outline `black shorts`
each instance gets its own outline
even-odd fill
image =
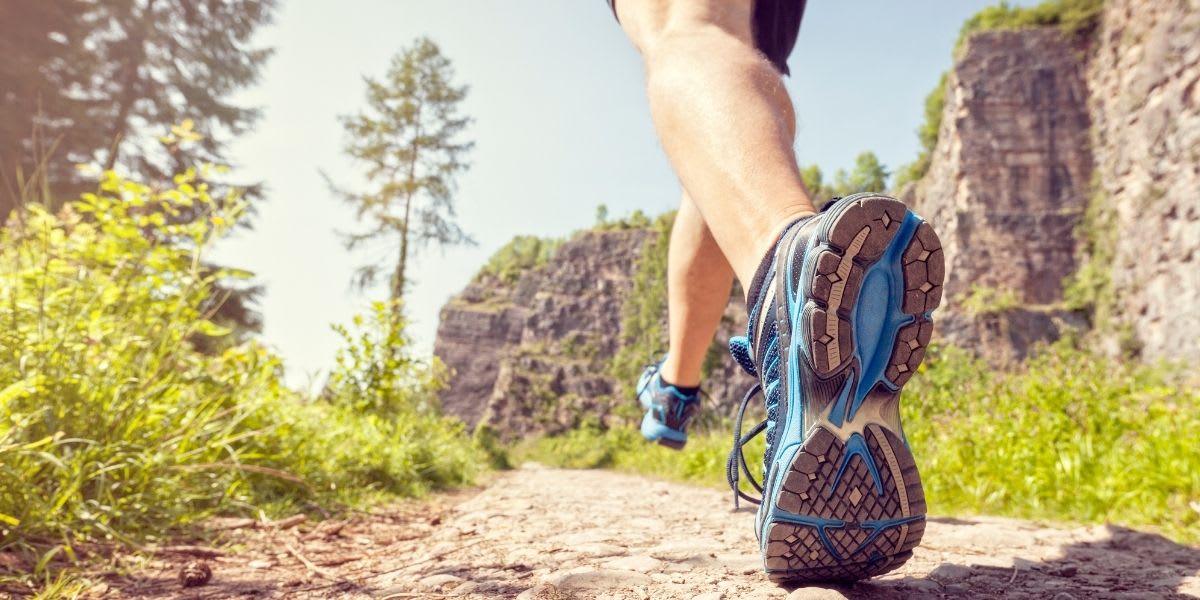
[[[756,46],[776,67],[783,74],[789,74],[787,59],[795,45],[807,0],[755,0],[752,28]],[[616,16],[616,0],[607,0]]]

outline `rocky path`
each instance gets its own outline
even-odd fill
[[[891,575],[850,586],[786,589],[770,584],[761,572],[752,536],[753,511],[732,512],[728,493],[602,471],[571,471],[529,466],[500,475],[483,489],[437,499],[430,503],[342,520],[263,525],[229,524],[214,545],[228,549],[207,554],[204,548],[164,548],[153,560],[109,573],[87,596],[101,598],[457,598],[585,599],[896,598],[978,597],[1079,599],[1200,597],[1200,549],[1178,545],[1161,537],[1117,527],[1056,528],[1023,521],[996,518],[930,519],[924,542],[907,565]],[[180,570],[202,577],[206,567],[213,573],[205,585],[184,588],[179,582]]]

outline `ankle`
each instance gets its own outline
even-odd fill
[[[669,385],[682,389],[693,388],[698,388],[700,384],[700,374],[699,369],[682,369],[680,364],[674,361],[669,356],[664,362],[660,370],[659,375],[663,383]]]

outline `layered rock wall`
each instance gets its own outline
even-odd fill
[[[622,384],[611,377],[611,361],[620,348],[625,311],[643,249],[659,234],[647,228],[585,233],[564,244],[546,265],[524,272],[515,284],[506,284],[488,276],[477,279],[443,308],[434,353],[452,369],[452,379],[441,397],[443,409],[473,426],[486,423],[511,439],[528,434],[561,432],[590,420],[605,424],[637,413],[635,398],[621,396]],[[705,384],[707,416],[731,414],[742,393],[753,383],[722,347],[730,336],[742,333],[745,327],[744,302],[734,296],[720,326],[708,369],[710,376]],[[644,350],[647,363],[656,359],[665,348],[666,339]],[[666,309],[660,317],[665,331]]]
[[[1099,314],[1105,318],[1096,325],[1107,330],[1110,345],[1119,341],[1145,358],[1200,364],[1200,201],[1200,2],[1193,0],[1108,0],[1088,73],[1091,101],[1099,205],[1113,230],[1100,237],[1114,243],[1112,264],[1099,265],[1111,279],[1111,293],[1100,299]]]
[[[1054,339],[1071,315],[1060,309],[1064,279],[1075,271],[1077,246],[1073,232],[1085,208],[1092,163],[1083,47],[1053,28],[1016,31],[990,31],[973,34],[965,43],[948,79],[939,137],[925,178],[903,194],[905,200],[937,227],[945,251],[947,271],[943,305],[936,314],[938,337],[955,345],[978,348],[1001,360],[1021,358],[1036,341]]]

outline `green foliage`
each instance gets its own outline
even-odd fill
[[[477,280],[486,276],[494,277],[507,284],[515,284],[522,274],[528,271],[542,267],[549,262],[563,243],[562,239],[544,238],[533,236],[517,236],[491,256],[476,276]]]
[[[1091,195],[1083,216],[1075,229],[1074,235],[1080,243],[1081,267],[1064,281],[1064,302],[1069,309],[1080,311],[1086,315],[1094,329],[1103,330],[1108,328],[1114,301],[1112,287],[1112,270],[1114,265],[1117,230],[1116,216],[1109,199],[1101,187],[1098,174],[1094,174],[1091,184]]]
[[[1190,441],[1200,423],[1200,392],[1180,386],[1177,374],[1164,368],[1122,363],[1058,345],[1028,362],[1020,372],[999,373],[957,351],[934,352],[906,392],[902,403],[906,433],[918,459],[931,508],[938,512],[972,512],[1034,518],[1048,517],[1086,522],[1110,522],[1157,527],[1184,541],[1200,541],[1200,513],[1193,508],[1200,499],[1200,448]]]
[[[608,373],[619,385],[618,397],[633,398],[636,379],[646,364],[655,361],[665,349],[665,322],[667,295],[667,256],[671,229],[676,213],[672,211],[657,218],[653,223],[652,229],[657,234],[647,239],[640,255],[633,278],[633,288],[623,308],[623,314],[620,347],[609,364]]]
[[[883,191],[887,188],[887,181],[890,173],[873,152],[865,151],[856,156],[854,169],[850,173],[841,168],[836,171],[832,182],[827,185],[822,172],[818,166],[811,165],[801,170],[801,174],[810,196],[818,205],[835,197],[843,197],[862,192]]]
[[[406,288],[410,256],[431,243],[442,247],[476,242],[456,224],[454,198],[457,176],[468,168],[466,156],[475,144],[460,139],[472,119],[459,113],[460,104],[467,95],[467,86],[454,86],[454,68],[435,43],[423,36],[393,58],[383,80],[366,78],[368,110],[340,118],[347,136],[344,152],[365,168],[365,177],[372,189],[362,192],[348,190],[329,183],[333,193],[355,209],[358,220],[367,222],[365,230],[345,236],[348,249],[383,246],[383,256],[358,268],[354,282],[363,289],[372,285],[385,273],[389,276],[390,298],[400,300]]]
[[[944,72],[935,87],[926,97],[924,107],[924,121],[917,131],[921,149],[915,161],[901,167],[898,172],[894,188],[900,191],[907,183],[919,181],[925,174],[930,166],[932,154],[938,140],[941,122],[945,101],[945,93],[950,72]]]
[[[590,231],[610,231],[636,229],[643,229],[651,227],[655,222],[640,209],[635,210],[628,216],[623,218],[613,219],[609,220],[607,207],[601,205],[597,210],[597,223]]]
[[[253,45],[255,34],[274,17],[275,0],[189,2],[42,0],[38,2],[0,2],[0,109],[0,189],[18,168],[32,178],[37,170],[48,179],[54,201],[70,200],[90,184],[75,171],[75,163],[95,161],[110,170],[118,165],[145,181],[166,185],[183,166],[207,162],[225,163],[228,140],[252,127],[260,112],[234,102],[235,93],[257,80],[270,51]],[[197,144],[163,153],[157,142],[158,130],[190,118],[208,135]],[[13,207],[12,198],[0,193],[0,223]]]
[[[1180,386],[1177,373],[1165,368],[1122,363],[1059,345],[1047,349],[1016,372],[997,372],[962,351],[932,348],[926,363],[905,392],[902,408],[906,433],[919,464],[932,513],[977,513],[1155,527],[1183,542],[1200,542],[1200,478],[1200,448],[1190,441],[1200,424],[1200,391]],[[724,465],[730,442],[727,428],[693,432],[686,451],[677,452],[644,442],[636,429],[625,427],[606,431],[584,430],[553,438],[526,441],[513,452],[523,460],[536,460],[563,467],[617,469],[717,487],[724,486]],[[762,457],[761,442],[749,449],[747,460],[755,469]]]
[[[0,547],[39,538],[74,539],[123,535],[145,523],[176,522],[213,507],[240,476],[234,446],[255,398],[277,394],[277,361],[259,348],[244,345],[210,357],[194,351],[191,338],[226,334],[198,310],[219,273],[206,273],[199,259],[205,247],[240,216],[244,205],[235,199],[213,200],[194,171],[178,178],[178,188],[159,193],[107,173],[98,194],[87,194],[60,217],[31,205],[15,225],[0,232],[0,412],[0,479],[24,484],[0,486],[0,517],[10,526],[0,528]],[[208,217],[194,222],[172,223],[181,209],[199,207]]]
[[[377,305],[369,334],[348,335],[325,399],[308,403],[280,385],[280,361],[255,343],[232,344],[215,354],[197,351],[197,339],[228,336],[202,308],[213,284],[238,273],[204,267],[204,252],[244,214],[244,203],[234,197],[212,199],[199,170],[179,175],[175,189],[159,191],[106,174],[99,188],[57,215],[35,205],[20,210],[14,223],[0,232],[0,482],[0,550],[16,548],[45,557],[48,550],[72,558],[75,545],[92,541],[142,542],[215,513],[247,513],[261,506],[273,511],[364,500],[378,494],[419,494],[432,487],[466,481],[479,461],[478,451],[460,425],[437,414],[432,392],[443,379],[441,368],[413,360],[392,312]],[[185,209],[204,215],[200,219],[174,220]]]
[[[608,221],[608,217],[609,211],[607,205],[601,204],[597,206],[595,214],[595,227],[599,228],[604,226]]]
[[[1003,29],[1016,29],[1047,26],[1058,26],[1065,34],[1090,33],[1097,25],[1106,0],[1046,0],[1035,6],[1029,7],[1013,6],[1003,1],[996,5],[986,7],[967,20],[962,27],[956,45],[957,49],[973,32]]]
[[[1020,297],[1014,289],[1008,289],[1000,290],[995,288],[979,285],[972,285],[969,293],[961,302],[961,306],[966,313],[973,316],[980,316],[1004,313],[1023,306]]]

